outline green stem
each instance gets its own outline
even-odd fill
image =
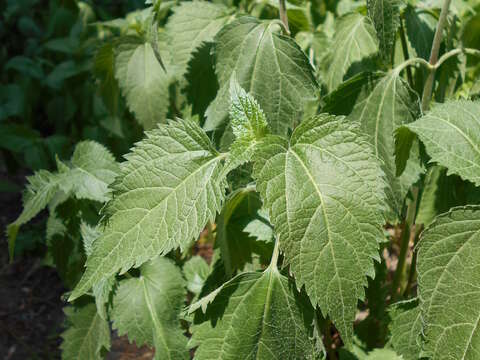
[[[332,323],[331,321],[327,321],[325,328],[324,335],[324,343],[327,352],[328,358],[330,360],[337,360],[337,355],[335,350],[332,345],[333,344],[333,340],[331,334],[331,327]]]
[[[274,248],[272,255],[271,261],[270,263],[270,267],[277,267],[277,265],[279,254],[279,240],[280,239],[276,238]]]
[[[408,61],[409,59],[408,47],[407,45],[404,27],[403,24],[403,18],[400,18],[400,36],[402,48],[402,50],[404,57],[405,61]],[[406,70],[408,82],[411,88],[413,88],[413,78],[411,70],[408,66]]]
[[[417,251],[416,247],[418,243],[419,237],[420,234],[423,228],[423,224],[416,224],[415,227],[415,234],[414,241],[413,252],[409,274],[407,284],[403,294],[406,298],[409,294],[412,286],[416,276],[416,267]]]
[[[288,21],[288,17],[286,8],[286,4],[285,0],[279,0],[279,13],[280,19],[282,22],[284,26],[287,33],[288,34],[290,34],[289,26]]]
[[[447,21],[447,17],[451,0],[444,0],[432,45],[429,62],[433,68],[428,75],[427,79],[424,86],[422,97],[422,111],[426,111],[429,106],[432,94],[434,82],[435,74],[435,66],[437,62],[441,43],[443,35],[443,30],[445,26]]]

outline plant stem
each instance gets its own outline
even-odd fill
[[[279,13],[280,19],[284,25],[287,34],[290,34],[289,26],[288,21],[288,17],[286,8],[286,4],[285,0],[279,0]]]
[[[324,337],[324,343],[327,352],[328,358],[330,360],[337,360],[336,350],[332,347],[333,342],[331,334],[331,327],[332,323],[329,319],[326,324],[325,326]]]
[[[422,111],[426,111],[428,109],[430,102],[434,83],[435,73],[435,66],[437,62],[441,43],[443,35],[443,30],[445,26],[447,21],[447,17],[451,0],[444,0],[432,45],[429,62],[433,69],[431,69],[424,86],[422,97]]]
[[[274,247],[270,264],[270,267],[277,267],[277,263],[279,254],[279,241],[278,236],[275,241],[275,243]]]
[[[415,278],[416,272],[416,264],[417,252],[416,248],[419,238],[420,233],[423,229],[423,224],[415,224],[415,232],[414,241],[413,252],[409,274],[407,284],[404,291],[403,295],[406,297],[409,293],[412,285]]]
[[[408,47],[407,45],[404,27],[403,24],[403,18],[400,18],[400,36],[402,48],[403,53],[405,61],[408,61],[409,59]],[[411,70],[408,66],[406,69],[408,82],[411,88],[413,88],[413,78]]]
[[[402,281],[403,277],[405,264],[408,251],[411,233],[411,229],[415,222],[416,212],[419,190],[417,187],[413,187],[412,190],[413,197],[412,202],[408,206],[407,213],[401,238],[401,245],[400,252],[392,286],[392,292],[391,297],[393,302],[398,294],[398,288]]]

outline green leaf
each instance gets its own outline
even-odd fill
[[[202,257],[197,255],[191,258],[184,264],[183,268],[183,272],[187,281],[187,289],[197,296],[201,291],[204,283],[211,271],[210,267],[207,263]]]
[[[230,79],[234,73],[241,87],[258,101],[265,114],[272,131],[278,134],[286,134],[288,129],[293,127],[301,119],[305,104],[317,98],[317,85],[310,62],[292,38],[278,34],[280,27],[277,21],[261,21],[252,17],[244,16],[223,27],[215,38],[216,71],[220,87],[216,99],[212,102],[207,110],[207,120],[204,126],[205,130],[213,130],[225,125],[228,116]]]
[[[67,360],[88,359],[97,360],[104,359],[101,353],[102,349],[110,350],[110,331],[108,323],[100,317],[94,304],[90,303],[79,308],[69,306],[64,309],[67,319],[68,329],[62,333],[63,342],[60,346],[62,350],[62,359]]]
[[[122,39],[115,50],[115,76],[119,83],[120,88],[126,99],[128,106],[133,113],[140,124],[147,130],[154,128],[157,123],[165,123],[169,104],[169,89],[170,79],[158,60],[150,43],[144,42],[139,38],[129,36]]]
[[[146,138],[137,144],[127,156],[120,175],[112,186],[114,193],[113,199],[106,205],[105,212],[108,219],[103,235],[96,241],[92,255],[87,259],[87,269],[81,281],[70,298],[74,300],[103,278],[111,276],[119,271],[123,273],[133,266],[138,267],[146,261],[179,247],[183,250],[197,237],[208,221],[213,221],[216,213],[220,211],[226,184],[225,178],[222,174],[222,159],[226,156],[217,152],[201,128],[192,121],[180,121],[162,125],[155,129],[146,133]]]
[[[391,344],[398,354],[402,355],[404,360],[418,360],[421,349],[421,342],[422,322],[420,308],[418,305],[418,299],[414,299],[406,301],[399,302],[392,305],[390,309],[391,322],[389,326],[391,334]]]
[[[392,71],[384,77],[366,97],[357,102],[348,119],[359,123],[363,132],[367,134],[377,156],[383,161],[383,166],[389,186],[387,194],[390,205],[397,214],[401,211],[402,204],[409,188],[418,178],[422,170],[418,160],[418,144],[414,144],[417,148],[417,159],[412,158],[400,179],[396,177],[395,141],[394,133],[399,126],[414,121],[420,112],[420,106],[418,96],[399,75],[397,71]],[[392,213],[389,217],[392,221],[394,217]]]
[[[242,188],[233,192],[228,198],[217,221],[217,241],[219,245],[226,272],[230,278],[236,270],[242,270],[246,263],[252,260],[253,240],[243,229],[256,215],[262,204],[260,198],[253,188]]]
[[[213,41],[214,37],[221,28],[229,19],[231,15],[231,11],[224,5],[211,3],[204,1],[194,1],[192,2],[184,2],[173,8],[173,15],[170,16],[166,26],[166,30],[169,40],[169,46],[171,54],[171,63],[175,68],[176,76],[180,79],[187,71],[189,62],[195,50],[199,48],[204,42],[209,42]]]
[[[274,238],[274,232],[269,220],[268,213],[266,210],[260,209],[257,213],[256,218],[251,221],[247,224],[243,230],[246,233],[250,236],[256,238],[257,241],[272,242]]]
[[[298,294],[293,281],[280,274],[276,268],[269,267],[264,273],[242,273],[227,283],[217,291],[213,300],[208,306],[205,316],[197,311],[196,318],[196,323],[205,319],[203,323],[193,326],[193,336],[189,344],[190,347],[200,346],[195,351],[195,359],[248,359],[252,358],[261,359],[308,359],[313,358],[315,351],[310,329],[313,319],[313,310],[305,297]]]
[[[479,186],[480,184],[480,102],[476,102],[465,100],[460,100],[456,101],[452,101],[436,106],[421,118],[415,122],[408,125],[408,128],[417,134],[422,142],[425,144],[426,150],[432,161],[448,169],[448,174],[457,174],[462,178],[470,181]]]
[[[224,171],[227,173],[245,163],[250,161],[254,154],[258,141],[264,137],[268,132],[268,124],[265,115],[255,99],[251,95],[246,93],[244,89],[239,86],[234,74],[230,82],[230,94],[231,98],[230,113],[230,123],[235,139],[230,148],[230,154],[226,161],[225,167]]]
[[[368,15],[373,22],[379,41],[380,52],[385,61],[391,62],[392,52],[395,44],[397,30],[400,25],[400,17],[399,4],[397,0],[367,0]]]
[[[422,10],[417,10],[411,6],[408,5],[404,13],[406,30],[409,42],[415,50],[418,56],[426,60],[429,59],[433,41],[435,28],[435,22],[429,13],[422,13]]]
[[[328,67],[325,81],[327,89],[331,91],[338,87],[352,64],[359,62],[378,53],[378,42],[375,30],[369,18],[365,17],[358,13],[351,13],[338,19],[335,25],[335,33],[329,55],[323,60]]]
[[[342,335],[345,343],[352,343],[353,325],[358,299],[363,299],[368,276],[374,277],[373,259],[379,260],[377,243],[383,240],[384,182],[380,165],[367,141],[356,125],[348,122],[344,118],[324,114],[303,122],[295,129],[289,143],[280,137],[269,136],[261,146],[255,159],[254,176],[257,180],[257,189],[270,213],[270,218],[280,239],[280,245],[296,279],[298,288],[305,285],[306,291],[314,305],[318,304],[324,315],[329,315]]]
[[[424,334],[425,342],[422,355],[432,359],[457,359],[472,360],[477,359],[480,352],[480,291],[478,285],[480,281],[480,207],[471,206],[467,207],[454,208],[446,214],[438,216],[432,224],[422,233],[418,246],[418,258],[417,262],[419,294],[422,317],[425,324]]]
[[[179,269],[169,259],[158,257],[140,266],[140,277],[127,279],[121,281],[114,297],[112,314],[113,326],[121,336],[127,334],[129,339],[139,346],[145,344],[155,347],[155,359],[188,359],[189,355],[186,347],[187,339],[180,328],[179,317],[186,293],[184,280]]]

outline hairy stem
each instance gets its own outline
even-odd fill
[[[270,265],[272,267],[276,267],[277,265],[278,258],[279,254],[279,241],[278,236],[275,240],[274,250],[273,251],[271,260]]]
[[[279,11],[280,19],[284,25],[287,34],[290,34],[289,26],[288,21],[288,17],[286,7],[286,1],[284,0],[279,0]]]
[[[445,26],[447,21],[447,17],[451,0],[444,0],[432,45],[429,62],[433,69],[431,69],[424,86],[422,97],[422,111],[426,111],[428,109],[430,102],[434,83],[435,73],[435,66],[437,62],[441,43],[443,35],[443,30]]]
[[[409,59],[408,47],[407,45],[404,27],[403,22],[403,18],[400,18],[400,36],[402,48],[402,50],[404,57],[405,61],[408,61]],[[413,78],[411,70],[408,66],[406,69],[408,83],[413,89]]]

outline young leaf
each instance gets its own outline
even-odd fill
[[[368,135],[376,155],[383,161],[386,178],[390,186],[387,194],[389,203],[398,214],[401,209],[404,198],[411,184],[417,180],[421,171],[420,164],[413,159],[407,163],[408,167],[400,178],[396,178],[395,143],[394,132],[400,125],[412,122],[420,112],[420,106],[418,97],[399,75],[396,71],[393,71],[380,80],[371,93],[363,99],[358,101],[348,119],[359,122],[363,131]],[[394,219],[393,213],[389,218]]]
[[[207,263],[202,257],[197,255],[198,256],[194,256],[185,263],[183,267],[183,272],[187,281],[187,287],[189,291],[196,295],[200,293],[202,289],[204,283],[211,271],[210,267]]]
[[[305,285],[306,291],[314,305],[318,304],[324,315],[330,316],[347,344],[351,342],[353,334],[353,323],[358,299],[363,299],[368,276],[374,277],[373,259],[378,259],[378,244],[383,238],[384,183],[379,163],[372,152],[371,147],[356,125],[346,122],[344,118],[324,114],[303,122],[294,130],[290,143],[279,137],[271,136],[265,139],[255,158],[254,176],[257,180],[257,187],[270,213],[270,218],[280,239],[280,246],[296,278],[298,287]]]
[[[406,126],[411,130],[416,133],[425,145],[427,153],[432,159],[432,161],[447,168],[449,174],[457,174],[464,179],[468,180],[480,187],[480,102],[476,102],[465,100],[458,100],[435,106],[431,111],[415,122]]]
[[[277,21],[261,21],[252,17],[244,16],[223,27],[215,38],[216,71],[220,86],[217,96],[207,110],[207,120],[204,127],[206,131],[215,129],[225,124],[228,114],[230,80],[234,72],[241,87],[256,99],[263,110],[273,132],[279,134],[286,134],[288,129],[300,120],[306,103],[315,100],[317,96],[317,85],[310,62],[292,38],[278,34],[280,28]]]
[[[276,268],[270,267],[262,273],[242,273],[227,283],[217,291],[204,316],[197,312],[196,323],[199,318],[205,322],[193,326],[193,336],[189,344],[190,347],[200,346],[195,351],[195,359],[235,359],[242,358],[271,359],[309,359],[314,357],[314,344],[310,336],[310,327],[313,321],[313,310],[307,300],[298,293],[293,282],[279,273]]]
[[[351,65],[361,61],[377,53],[378,51],[378,42],[374,28],[369,18],[365,17],[358,13],[351,13],[341,18],[336,22],[335,29],[335,33],[329,55],[325,58],[325,62],[328,66],[327,78],[325,80],[327,88],[331,91],[338,87]]]
[[[179,269],[169,259],[158,257],[140,266],[140,277],[122,280],[114,297],[112,315],[113,327],[121,335],[127,334],[129,339],[139,346],[145,344],[155,347],[155,359],[189,359],[186,347],[187,339],[183,334],[179,322],[179,315],[183,305],[185,294],[185,282]]]
[[[425,340],[423,355],[433,360],[442,359],[457,359],[472,360],[477,359],[480,352],[480,291],[479,287],[480,277],[480,207],[470,206],[456,208],[438,217],[423,233],[418,246],[418,259],[417,264],[420,305],[425,328],[424,332]]]
[[[122,38],[115,50],[115,76],[126,99],[128,107],[135,115],[139,123],[147,130],[154,128],[157,123],[165,123],[169,104],[169,93],[168,91],[170,79],[158,60],[150,43],[144,41],[136,37],[130,36]]]
[[[221,175],[223,155],[217,152],[201,128],[192,121],[179,121],[161,125],[155,129],[146,133],[146,138],[137,144],[127,156],[120,175],[112,186],[114,191],[114,197],[107,205],[105,210],[108,220],[103,234],[95,243],[93,252],[87,261],[87,269],[81,281],[72,294],[71,299],[78,297],[103,278],[114,275],[117,271],[124,272],[133,266],[140,266],[144,262],[178,247],[185,249],[204,227],[208,221],[213,221],[216,213],[220,210],[226,184],[225,177]]]
[[[400,18],[399,5],[397,0],[367,0],[368,15],[373,22],[379,42],[380,53],[385,60],[389,62],[391,58],[393,48],[395,43],[397,30],[400,24]]]
[[[391,334],[391,342],[393,347],[398,354],[402,355],[405,360],[418,360],[421,348],[420,344],[421,342],[422,322],[420,308],[418,304],[418,299],[413,299],[411,300],[405,301],[393,304],[390,310],[391,322],[389,327]]]
[[[175,68],[176,76],[180,78],[185,75],[190,60],[194,51],[200,47],[203,42],[210,42],[221,28],[228,20],[231,13],[225,5],[211,3],[204,1],[196,1],[194,2],[184,2],[173,8],[173,14],[169,19],[166,25],[166,30],[169,40],[169,46],[171,53],[171,61]]]
[[[94,304],[90,303],[79,308],[71,306],[64,309],[67,319],[68,329],[62,333],[63,342],[60,346],[63,352],[62,359],[67,360],[87,359],[98,360],[102,359],[101,350],[103,349],[110,350],[110,331],[108,322],[100,317]]]

